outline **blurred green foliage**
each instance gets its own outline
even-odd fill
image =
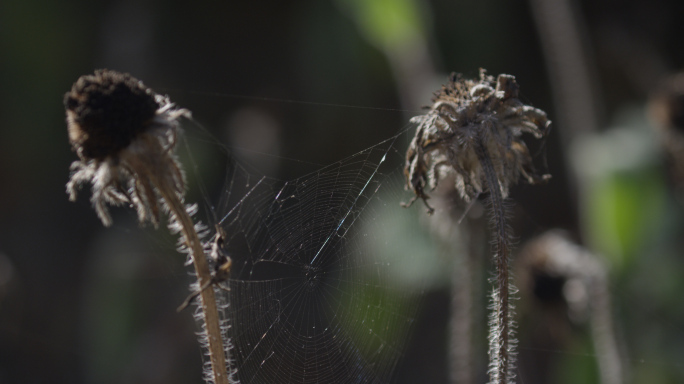
[[[416,40],[423,40],[426,36],[424,14],[419,2],[412,0],[337,0],[342,8],[349,11],[367,40],[376,46],[384,50],[391,51],[401,50],[403,47],[415,44]]]

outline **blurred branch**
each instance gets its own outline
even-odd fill
[[[530,0],[531,6],[541,42],[551,80],[552,91],[556,102],[556,108],[566,141],[570,141],[578,133],[595,131],[599,126],[598,118],[599,103],[597,95],[598,83],[592,74],[594,66],[592,58],[589,51],[587,34],[582,31],[583,24],[579,14],[574,8],[571,0]]]

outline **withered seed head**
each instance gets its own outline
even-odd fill
[[[136,208],[140,222],[150,221],[156,225],[159,220],[160,191],[175,193],[182,199],[184,192],[184,180],[180,165],[173,154],[178,126],[177,119],[182,116],[190,117],[190,112],[184,109],[177,109],[167,97],[156,94],[132,76],[105,69],[80,77],[64,98],[70,143],[80,159],[71,164],[72,174],[66,188],[72,201],[76,199],[77,191],[83,183],[92,183],[92,202],[99,217],[105,225],[111,225],[111,218],[106,208],[107,203],[115,205],[130,204]]]
[[[425,201],[429,198],[425,191],[427,187],[434,189],[440,179],[451,173],[455,175],[455,186],[464,200],[468,201],[482,193],[486,185],[482,156],[487,156],[492,163],[503,198],[508,195],[509,187],[517,182],[522,175],[530,184],[549,179],[549,175],[536,175],[528,149],[521,137],[523,132],[531,133],[535,138],[541,138],[547,134],[551,123],[543,111],[523,104],[518,98],[519,88],[514,76],[502,74],[495,80],[481,69],[480,80],[467,80],[453,73],[448,83],[435,93],[433,104],[427,114],[415,117],[411,121],[419,125],[408,149],[405,168],[407,188],[416,194],[408,206],[419,197]]]
[[[658,122],[658,128],[666,132],[670,130],[673,132],[680,132],[669,134],[674,135],[684,133],[684,71],[665,79],[660,87],[651,97],[649,107],[652,117]]]
[[[651,96],[649,102],[649,110],[651,118],[655,121],[654,127],[668,156],[668,165],[670,176],[676,190],[678,198],[681,200],[684,195],[684,72],[680,72],[663,80],[662,84]]]
[[[108,156],[113,155],[129,145],[133,139],[149,125],[159,107],[153,92],[132,76],[104,69],[96,71],[93,75],[81,76],[64,98],[64,103],[67,113],[69,137],[73,147],[81,158],[92,158],[100,160]]]

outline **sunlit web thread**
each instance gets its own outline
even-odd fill
[[[420,110],[413,110],[398,108],[394,108],[370,106],[347,104],[327,102],[321,102],[306,100],[302,100],[279,98],[260,96],[252,96],[248,95],[206,91],[192,90],[187,93],[200,95],[224,98],[229,98],[245,100],[260,101],[279,103],[297,104],[324,107],[328,107],[354,109],[362,109],[380,111],[396,112],[419,113],[425,112]],[[159,91],[171,93],[178,90],[167,88],[159,88]]]
[[[376,174],[379,168],[386,159],[386,155],[383,155],[376,168],[359,193],[352,204],[352,206],[343,217],[340,221],[338,225],[335,229],[326,239],[319,250],[311,261],[311,265],[315,262],[317,258],[325,248],[329,241],[332,236],[337,234],[340,229],[349,215],[351,213],[359,198],[371,182]],[[353,222],[350,224],[353,225]]]
[[[300,178],[285,182],[257,175],[230,157],[220,203],[212,210],[213,222],[221,222],[227,235],[227,250],[234,262],[231,276],[229,306],[226,311],[231,327],[229,331],[235,347],[233,353],[240,381],[246,383],[388,383],[402,351],[415,309],[415,291],[398,289],[391,281],[389,262],[364,250],[363,244],[378,216],[378,206],[388,206],[397,214],[411,214],[398,206],[403,197],[400,174],[404,151],[395,147],[398,141],[408,142],[405,131],[398,135],[346,159]],[[380,190],[394,190],[391,198],[380,196]]]

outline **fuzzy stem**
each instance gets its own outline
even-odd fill
[[[510,239],[505,219],[505,211],[504,200],[492,161],[486,147],[480,138],[476,145],[476,153],[484,172],[491,203],[491,214],[496,247],[495,252],[496,273],[492,319],[493,323],[490,326],[490,384],[508,384],[512,382],[514,352],[512,347],[512,322],[509,301],[509,294],[511,290],[509,273]]]
[[[170,210],[176,217],[181,226],[182,233],[186,240],[187,246],[191,249],[193,257],[193,263],[199,282],[199,286],[203,287],[211,281],[211,275],[208,263],[206,259],[202,245],[191,218],[175,191],[160,178],[154,178],[158,180],[157,187],[162,197],[166,202]],[[204,318],[213,377],[215,384],[230,384],[226,365],[226,358],[220,326],[220,319],[215,297],[214,289],[202,289],[200,293],[201,299],[202,311]]]

